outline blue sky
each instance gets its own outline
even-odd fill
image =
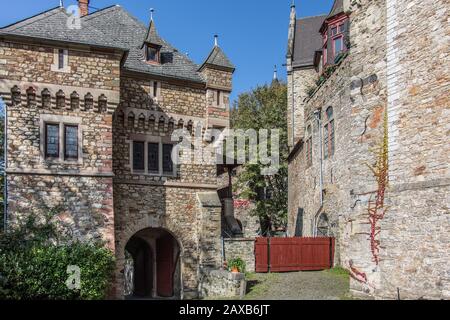
[[[119,4],[147,24],[150,14],[150,8],[155,8],[155,21],[160,35],[181,51],[189,53],[190,57],[197,63],[201,63],[207,56],[213,45],[213,34],[219,34],[219,44],[225,52],[237,67],[234,77],[234,87],[233,100],[239,94],[260,85],[271,81],[274,65],[278,65],[279,74],[280,78],[285,79],[285,59],[290,7],[291,0],[169,0],[91,0],[91,7],[101,8],[115,4]],[[16,0],[8,1],[7,10],[2,10],[0,14],[0,26],[4,26],[59,5],[59,0]],[[296,0],[297,16],[301,17],[328,13],[334,0]],[[77,2],[74,0],[64,0],[64,7]]]

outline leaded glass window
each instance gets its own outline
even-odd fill
[[[134,143],[133,141],[133,170],[141,171],[145,170],[144,156],[145,144],[144,142],[139,142],[135,141]]]
[[[68,125],[67,125],[63,128],[65,128],[64,137],[64,153],[65,159],[74,160],[78,159],[78,126]]]
[[[46,140],[45,147],[45,154],[47,158],[58,158],[59,156],[59,124],[46,124],[45,127],[45,142]]]
[[[149,143],[148,146],[148,168],[149,172],[154,173],[159,173],[159,144],[157,143]]]
[[[166,173],[173,173],[173,169],[172,154],[173,145],[169,144],[164,144],[163,147],[163,172]]]

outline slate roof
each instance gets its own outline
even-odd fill
[[[331,10],[327,18],[330,18],[340,13],[343,13],[344,11],[343,0],[335,0],[335,1]]]
[[[144,41],[148,43],[157,45],[161,46],[165,44],[158,34],[156,28],[154,21],[152,20],[150,23],[147,33],[146,37],[145,37]]]
[[[305,67],[314,65],[314,58],[316,50],[320,50],[322,46],[322,36],[319,31],[327,15],[316,16],[303,18],[297,20],[295,33],[294,44],[293,67]]]
[[[64,8],[58,7],[0,29],[0,35],[7,35],[22,36],[46,40],[50,40],[103,47],[114,48],[128,52],[127,58],[123,66],[125,70],[190,81],[204,83],[205,81],[199,72],[199,66],[163,39],[158,36],[153,22],[153,31],[138,20],[121,7],[116,5],[95,12],[81,18],[82,29],[68,29],[67,22],[69,17]],[[144,60],[144,52],[142,48],[143,42],[149,37],[154,41],[158,41],[161,46],[161,65],[148,64]]]
[[[209,55],[200,69],[201,69],[206,65],[212,65],[234,70],[236,68],[235,67],[227,57],[223,51],[219,46],[214,46],[214,47]]]

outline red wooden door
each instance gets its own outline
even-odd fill
[[[174,294],[173,285],[174,257],[174,247],[173,238],[170,236],[163,236],[157,240],[156,246],[157,246],[156,256],[157,264],[157,292],[158,296],[163,297],[172,297]]]

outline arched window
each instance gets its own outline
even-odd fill
[[[310,167],[312,164],[312,129],[311,125],[308,125],[306,135],[306,161],[307,167]]]
[[[319,237],[329,237],[330,235],[330,230],[329,221],[328,217],[326,213],[322,213],[319,217],[317,221],[316,232],[316,236]]]
[[[333,109],[334,108],[330,107],[326,110],[326,116],[324,130],[324,155],[325,159],[326,159],[333,156],[334,155],[335,145],[335,133],[334,118]]]

